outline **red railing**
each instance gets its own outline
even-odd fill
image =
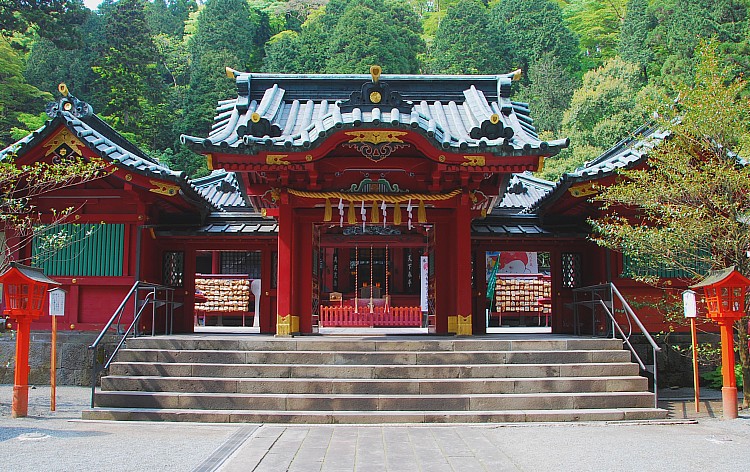
[[[397,307],[375,306],[370,311],[370,307],[360,307],[358,314],[353,306],[320,306],[320,326],[327,327],[390,327],[394,326],[405,327],[422,327],[422,313],[420,307]]]

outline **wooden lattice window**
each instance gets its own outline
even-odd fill
[[[582,286],[581,267],[581,253],[561,253],[562,286],[564,288],[576,288]]]
[[[221,274],[247,274],[250,279],[261,279],[261,251],[245,252],[237,252],[229,251],[227,252],[221,252]]]
[[[165,252],[163,256],[163,281],[164,285],[174,287],[184,287],[184,252]]]

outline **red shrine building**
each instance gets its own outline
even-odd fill
[[[486,76],[428,76],[382,75],[375,65],[369,75],[274,75],[227,71],[237,84],[237,96],[220,102],[212,128],[207,137],[182,136],[183,143],[206,157],[211,174],[194,180],[155,161],[98,118],[88,104],[68,94],[48,107],[49,122],[0,154],[20,164],[65,159],[72,155],[101,159],[109,166],[106,176],[77,186],[40,195],[34,204],[49,222],[54,208],[75,207],[71,217],[56,228],[71,236],[71,242],[52,254],[45,255],[40,235],[27,244],[9,229],[2,240],[11,251],[5,257],[39,266],[69,292],[63,326],[73,330],[100,330],[138,280],[171,288],[177,307],[168,327],[175,332],[188,332],[205,323],[233,323],[257,327],[261,333],[310,334],[322,327],[420,327],[433,334],[477,335],[502,326],[543,326],[556,333],[578,332],[578,316],[566,307],[581,287],[614,280],[627,293],[649,293],[627,278],[637,267],[589,242],[586,219],[598,213],[589,199],[596,191],[594,183],[607,185],[619,169],[639,165],[665,135],[647,127],[556,183],[531,176],[545,161],[569,145],[567,140],[542,141],[535,131],[528,105],[511,100],[513,74]],[[661,329],[660,319],[645,317],[648,328]]]

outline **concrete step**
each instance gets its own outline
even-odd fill
[[[265,379],[198,377],[124,376],[109,376],[102,379],[102,389],[108,391],[223,393],[298,394],[374,394],[454,394],[458,392],[466,394],[532,393],[617,392],[645,391],[648,386],[647,379],[639,376],[607,377],[566,377],[544,378],[414,379],[342,379],[331,378],[311,379],[290,378]]]
[[[408,411],[412,410],[451,411],[472,411],[541,410],[631,408],[648,408],[654,405],[654,395],[648,392],[591,392],[557,393],[493,394],[423,394],[376,395],[330,394],[325,396],[310,394],[230,394],[199,393],[102,391],[97,393],[95,407],[119,407],[184,409],[306,411]]]
[[[382,424],[405,423],[503,423],[536,422],[609,421],[652,421],[666,418],[667,410],[646,407],[642,408],[571,409],[559,410],[551,410],[468,411],[426,411],[422,410],[406,411],[264,411],[199,409],[193,410],[170,409],[122,408],[99,408],[83,411],[82,418],[86,420],[153,421],[235,423],[333,424]]]
[[[387,365],[484,364],[503,364],[580,363],[629,362],[631,355],[629,351],[621,350],[574,350],[552,351],[445,351],[441,352],[431,351],[418,352],[384,351],[363,352],[359,351],[277,351],[193,350],[168,350],[127,348],[118,354],[117,362],[159,362],[242,364],[308,364],[353,365],[372,364]]]
[[[467,365],[457,364],[435,365],[367,365],[259,364],[168,363],[152,362],[113,362],[110,367],[110,375],[201,377],[245,378],[286,378],[387,379],[448,379],[471,378],[585,377],[602,376],[629,376],[638,375],[639,369],[637,364],[630,362],[580,363],[560,364],[556,363],[544,364],[487,364]]]
[[[516,340],[445,338],[447,339],[403,338],[397,340],[368,337],[357,337],[349,336],[320,338],[316,337],[279,338],[254,336],[231,339],[224,337],[197,337],[188,335],[183,337],[143,337],[127,340],[127,347],[135,349],[183,350],[215,350],[246,351],[250,350],[271,351],[403,351],[411,352],[428,351],[542,351],[581,350],[621,350],[623,345],[621,340],[602,338],[522,339]]]

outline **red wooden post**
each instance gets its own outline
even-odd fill
[[[278,278],[277,283],[277,318],[273,323],[277,323],[279,317],[285,317],[291,315],[293,264],[292,258],[293,238],[293,225],[294,225],[291,206],[289,196],[286,190],[282,190],[279,203],[278,228],[278,267],[277,274]],[[278,334],[278,325],[275,330]]]
[[[459,199],[456,210],[455,233],[455,251],[452,256],[455,262],[457,281],[455,289],[457,291],[456,298],[456,315],[463,317],[468,317],[472,323],[472,291],[471,282],[472,278],[471,269],[471,226],[470,203],[468,192],[464,190]],[[471,335],[473,331],[471,324],[463,325],[459,317],[458,335]]]

